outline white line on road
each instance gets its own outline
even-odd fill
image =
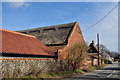
[[[106,77],[109,77],[114,73],[117,71],[115,69],[111,74]]]

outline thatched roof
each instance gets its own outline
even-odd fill
[[[19,32],[31,35],[35,36],[43,43],[47,45],[56,45],[67,44],[68,39],[76,22],[71,23],[63,24],[51,26],[41,27],[32,29],[22,30],[17,32]]]

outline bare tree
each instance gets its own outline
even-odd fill
[[[79,69],[81,65],[82,61],[85,57],[86,53],[87,55],[86,51],[88,50],[88,46],[86,44],[82,43],[75,43],[73,47],[72,45],[71,49],[70,47],[68,51],[68,55],[69,67],[73,68],[72,69],[72,70]]]

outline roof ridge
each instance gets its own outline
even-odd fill
[[[21,33],[14,31],[12,31],[0,28],[0,30],[13,33],[15,34],[19,34],[20,35],[30,37],[35,38],[37,37],[26,34]]]
[[[65,25],[74,23],[74,26],[77,21],[74,22],[71,22],[63,24],[58,24],[45,26],[38,27],[30,29],[20,30],[17,32],[22,31],[30,30],[42,28],[55,27],[61,25]]]

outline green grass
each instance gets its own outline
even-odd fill
[[[75,71],[76,73],[80,73],[84,71],[81,69],[76,69]]]
[[[57,78],[68,77],[74,74],[82,74],[86,72],[90,72],[94,70],[99,69],[107,65],[108,64],[103,64],[105,65],[96,65],[92,67],[87,67],[83,69],[77,69],[73,71],[66,71],[53,73],[45,74],[41,74],[36,77],[37,76],[30,75],[32,76],[26,76],[22,78]]]
[[[23,78],[38,78],[36,76],[32,75],[28,76],[24,76]]]
[[[96,69],[99,69],[106,66],[107,65],[109,64],[104,64],[102,65],[94,65],[95,70]]]
[[[70,76],[77,73],[81,73],[83,71],[81,69],[77,69],[74,71],[67,71],[54,73],[46,74],[41,74],[37,77],[40,78],[58,78],[63,77]]]

